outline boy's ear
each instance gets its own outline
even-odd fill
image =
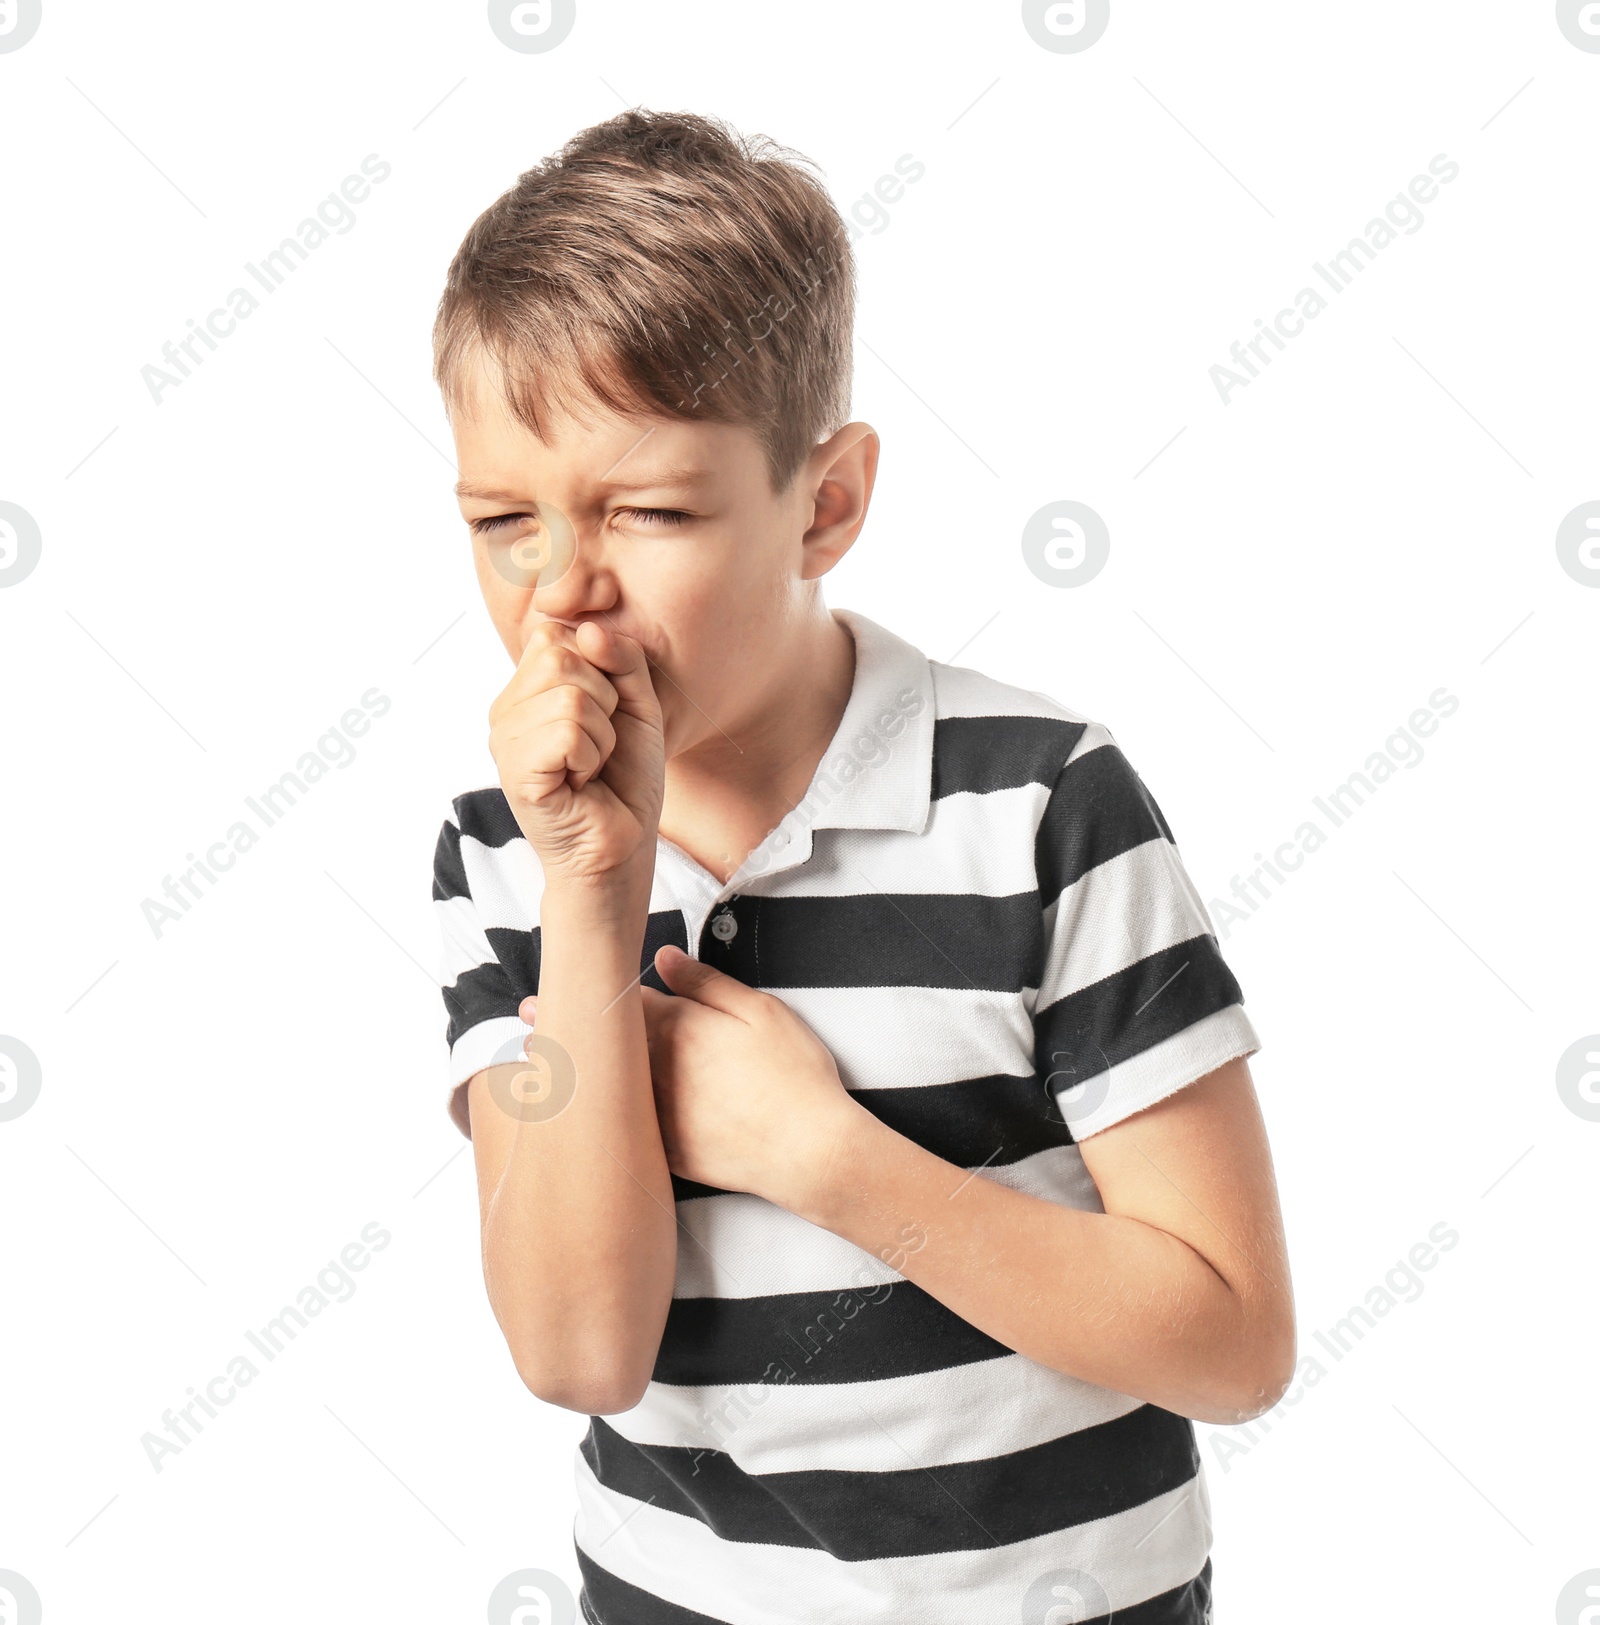
[[[802,579],[814,579],[827,573],[849,551],[864,524],[873,491],[881,446],[876,430],[862,421],[846,425],[817,447],[806,465],[805,477],[812,490],[812,523],[801,538],[805,556]]]

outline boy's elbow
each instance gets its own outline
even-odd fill
[[[648,1386],[649,1375],[595,1368],[581,1371],[552,1372],[520,1359],[516,1364],[519,1375],[530,1392],[543,1402],[586,1415],[610,1415],[629,1411],[640,1403]]]
[[[547,1403],[584,1415],[613,1415],[631,1410],[642,1400],[644,1389],[621,1385],[597,1386],[557,1382],[527,1385],[535,1396]]]
[[[1280,1403],[1290,1386],[1293,1372],[1282,1374],[1275,1371],[1248,1386],[1233,1389],[1227,1397],[1221,1413],[1207,1420],[1226,1425],[1247,1423],[1263,1415]]]
[[[1271,1410],[1282,1401],[1292,1384],[1296,1367],[1296,1336],[1294,1324],[1290,1321],[1263,1337],[1251,1348],[1249,1358],[1239,1361],[1229,1373],[1224,1391],[1219,1397],[1219,1414],[1207,1420],[1229,1425],[1249,1422]]]

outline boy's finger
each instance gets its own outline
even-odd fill
[[[648,1026],[657,1026],[679,1013],[682,1003],[669,992],[665,992],[641,983],[640,988],[645,1019]]]
[[[620,701],[637,715],[641,709],[654,710],[657,701],[646,654],[637,641],[600,622],[581,622],[575,634],[578,652],[609,677],[617,691]]]
[[[532,1025],[536,1014],[538,1000],[536,995],[529,995],[522,1000],[518,1008],[518,1015],[527,1025]]]
[[[580,646],[576,626],[547,618],[536,622],[530,629],[521,657],[511,680],[491,707],[491,722],[498,711],[536,696],[553,686],[576,686],[586,691],[608,715],[615,708],[619,695],[615,685]],[[551,672],[542,665],[550,648],[563,649],[575,658],[560,667],[559,681],[552,682]]]
[[[746,1019],[761,996],[758,992],[712,966],[693,958],[674,945],[668,944],[657,950],[654,962],[656,970],[674,993],[741,1019]]]

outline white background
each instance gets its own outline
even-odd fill
[[[855,412],[884,438],[873,515],[827,592],[924,648],[1053,697],[1109,725],[1163,807],[1202,896],[1219,900],[1443,686],[1460,709],[1223,944],[1265,1045],[1252,1064],[1275,1146],[1305,1354],[1327,1374],[1250,1433],[1197,1425],[1213,1497],[1218,1621],[1550,1617],[1562,1586],[1599,1563],[1593,1208],[1600,1132],[1557,1095],[1557,1059],[1600,1025],[1594,940],[1595,652],[1600,599],[1559,567],[1556,526],[1599,493],[1594,199],[1600,59],[1567,42],[1549,4],[1122,4],[1091,50],[1058,55],[1033,43],[1014,6],[589,2],[557,51],[519,55],[493,37],[481,5],[46,4],[38,36],[1,60],[0,496],[38,521],[42,561],[0,596],[4,859],[0,1029],[38,1054],[43,1093],[1,1131],[0,1562],[38,1587],[48,1620],[475,1620],[507,1571],[541,1566],[574,1583],[572,1449],[585,1424],[523,1390],[484,1299],[471,1153],[446,1116],[430,857],[450,796],[494,780],[485,712],[510,670],[477,596],[428,345],[446,263],[477,212],[575,131],[631,105],[712,113],[813,158],[844,212],[908,153],[927,171],[861,238]],[[157,1474],[140,1442],[373,1220],[394,1238],[336,1303]],[[330,240],[158,406],[139,375],[373,152],[393,170]],[[374,686],[393,702],[358,748],[159,938],[141,908]],[[1019,549],[1028,516],[1070,497],[1106,518],[1111,562],[1073,590],[1037,581]],[[1461,173],[1342,296],[1314,274],[1442,152]],[[1443,1220],[1461,1240],[1342,1360],[1316,1341]],[[1207,372],[1308,285],[1331,306],[1225,406]]]

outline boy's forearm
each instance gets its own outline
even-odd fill
[[[596,1414],[631,1407],[650,1376],[670,1301],[676,1263],[676,1219],[670,1177],[655,1110],[638,977],[649,889],[545,894],[541,901],[541,965],[535,1032],[559,1044],[572,1061],[576,1085],[570,1102],[550,1119],[519,1121],[484,1225],[484,1263],[492,1301],[525,1381],[544,1399]]]
[[[1051,1368],[1205,1422],[1236,1423],[1264,1410],[1280,1396],[1255,1377],[1269,1353],[1240,1298],[1203,1257],[1179,1238],[1137,1219],[1086,1211],[1020,1192],[939,1158],[863,1111],[852,1132],[840,1136],[831,1164],[790,1205],[801,1216],[859,1245],[995,1340]]]

